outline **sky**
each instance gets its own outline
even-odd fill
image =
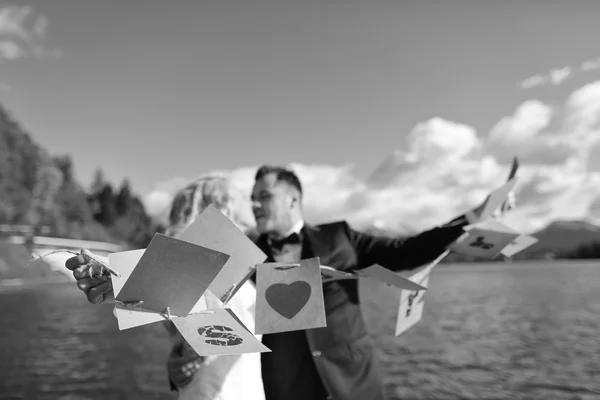
[[[600,53],[598,49],[600,1],[312,1],[237,1],[36,0],[0,4],[0,101],[34,139],[54,155],[71,154],[78,180],[87,188],[97,167],[117,186],[127,177],[151,214],[163,217],[174,192],[200,175],[219,173],[229,175],[247,198],[257,166],[267,163],[291,165],[304,183],[307,221],[315,223],[344,218],[358,227],[370,225],[423,229],[437,225],[479,204],[489,191],[503,184],[515,154],[521,161],[517,191],[517,209],[507,216],[510,225],[526,231],[535,230],[556,219],[600,218]]]

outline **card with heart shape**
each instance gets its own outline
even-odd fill
[[[319,257],[303,260],[298,264],[266,263],[257,265],[257,278],[256,323],[255,334],[266,334],[325,327],[326,321]]]

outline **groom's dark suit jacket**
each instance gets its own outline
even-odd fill
[[[359,307],[358,284],[356,280],[341,280],[327,283],[323,285],[327,327],[300,331],[263,335],[263,343],[271,349],[272,353],[262,353],[263,380],[268,400],[324,399],[329,398],[339,400],[378,400],[384,398],[383,375],[373,352],[373,346]],[[305,225],[302,231],[303,242],[302,259],[319,257],[321,264],[343,271],[351,271],[377,264],[394,271],[415,269],[434,260],[455,240],[463,233],[464,222],[436,228],[408,238],[389,238],[377,237],[355,231],[345,221],[315,226]],[[267,262],[274,262],[266,236],[260,236],[255,242],[268,256]]]

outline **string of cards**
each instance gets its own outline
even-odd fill
[[[432,270],[450,251],[492,259],[500,254],[510,257],[535,243],[537,239],[519,232],[491,218],[495,210],[504,206],[507,196],[515,187],[518,164],[516,157],[507,183],[489,195],[479,216],[470,218],[465,234],[458,239],[437,259],[407,278],[377,265],[350,272],[339,271],[331,267],[321,266],[318,257],[303,260],[297,264],[265,263],[267,256],[241,231],[214,207],[209,205],[178,239],[156,233],[147,249],[120,252],[109,255],[111,267],[122,276],[112,277],[115,296],[115,312],[120,330],[127,329],[170,319],[183,337],[200,356],[262,352],[271,352],[254,335],[326,327],[323,291],[323,282],[344,279],[375,279],[401,290],[395,334],[400,335],[422,319],[424,300]],[[228,301],[256,271],[256,286],[255,331],[251,332],[227,305]]]

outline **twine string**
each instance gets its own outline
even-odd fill
[[[141,307],[144,302],[142,301],[123,302],[118,300],[115,300],[115,302],[124,308],[130,311],[143,311],[142,307]]]
[[[276,270],[284,271],[287,270],[299,267],[301,265],[299,264],[284,264],[286,265],[281,265],[273,268]]]
[[[111,274],[117,277],[121,278],[121,275],[104,262],[94,257],[95,256],[85,255],[87,257],[92,261],[101,266],[100,273],[96,276],[92,274],[89,276],[92,281],[95,277],[106,276],[110,277]],[[76,252],[68,249],[60,249],[44,254],[43,256],[33,252],[30,260],[27,266],[28,266],[33,262],[42,260],[54,254],[63,253],[67,253],[75,255],[84,255],[80,252]]]

